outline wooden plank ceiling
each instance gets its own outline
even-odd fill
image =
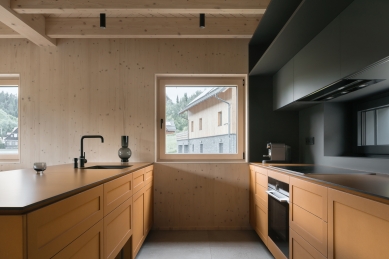
[[[41,46],[56,46],[56,38],[251,38],[270,1],[271,0],[214,0],[208,1],[198,0],[76,0],[0,0],[0,38],[26,38]],[[107,17],[106,22],[106,29],[100,29],[99,24],[99,13],[105,13]],[[199,27],[199,13],[204,13],[206,17],[204,30]]]

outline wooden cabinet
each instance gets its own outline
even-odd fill
[[[105,217],[104,218],[104,259],[114,259],[132,235],[132,198],[129,198]]]
[[[144,174],[145,183],[144,187],[137,192],[133,196],[133,224],[132,247],[132,251],[133,259],[137,255],[148,233],[151,228],[153,221],[153,167],[149,167],[145,169]]]
[[[268,211],[267,207],[264,207],[256,198],[255,207],[255,229],[257,233],[264,243],[267,244],[268,234]]]
[[[25,259],[27,256],[25,235],[26,231],[26,215],[4,215],[0,217],[0,258]]]
[[[251,226],[255,229],[255,173],[255,167],[251,165],[250,164],[249,177],[249,222]]]
[[[273,109],[275,110],[287,105],[294,101],[294,60],[292,59],[274,75],[273,80]]]
[[[329,252],[328,259],[340,258],[344,259],[381,258],[387,258],[389,254],[389,205],[378,202],[336,190],[329,189],[328,194],[328,234]]]
[[[336,18],[294,57],[294,101],[314,92],[340,79],[340,19]]]
[[[128,174],[104,184],[104,217],[116,208],[121,204],[132,196],[133,185],[132,187],[133,174]]]
[[[66,259],[70,258],[75,259],[83,259],[87,258],[94,259],[100,259],[104,258],[103,255],[103,246],[101,245],[103,242],[103,223],[101,219],[99,222],[92,227],[71,243],[62,250],[52,258],[55,259]]]
[[[28,255],[28,259],[37,258],[50,258],[56,254],[73,241],[80,236],[103,218],[103,186],[101,185],[76,195],[43,208],[27,214],[27,233]]]
[[[324,259],[327,257],[325,257],[299,235],[294,231],[290,228],[289,237],[289,259]]]
[[[290,177],[290,213],[289,222],[290,228],[296,232],[325,256],[327,256],[327,188],[322,186],[298,179],[294,177]]]

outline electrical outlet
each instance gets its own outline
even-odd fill
[[[314,137],[306,137],[305,140],[306,145],[314,145]]]

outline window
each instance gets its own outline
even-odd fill
[[[222,111],[218,112],[218,126],[222,126],[222,112],[220,112]]]
[[[244,160],[245,142],[246,135],[245,120],[245,85],[246,75],[196,75],[188,76],[156,75],[157,111],[158,120],[162,123],[158,123],[157,146],[157,161],[200,160],[222,160],[226,159],[239,161]],[[168,121],[175,125],[175,132],[167,134],[163,123]],[[194,121],[198,121],[198,131],[194,131]],[[221,138],[223,143],[222,153],[218,144]],[[211,122],[202,124],[204,120]],[[190,151],[188,145],[193,145]],[[179,150],[183,144],[183,150]]]
[[[219,143],[219,153],[223,153],[223,143]]]
[[[359,130],[358,139],[358,146],[370,146],[385,145],[389,145],[389,105],[387,106],[379,107],[371,109],[358,112],[358,126]]]
[[[20,156],[20,145],[17,143],[20,143],[19,114],[19,81],[20,76],[17,74],[0,74],[0,161],[4,161],[3,162],[19,160]]]

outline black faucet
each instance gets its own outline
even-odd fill
[[[104,138],[100,135],[85,135],[81,137],[81,154],[79,158],[80,162],[80,164],[79,168],[83,168],[85,163],[87,163],[87,161],[85,157],[85,152],[83,150],[83,139],[88,138],[100,138],[102,143],[104,143]],[[77,168],[77,159],[75,159],[75,166],[73,167]]]

